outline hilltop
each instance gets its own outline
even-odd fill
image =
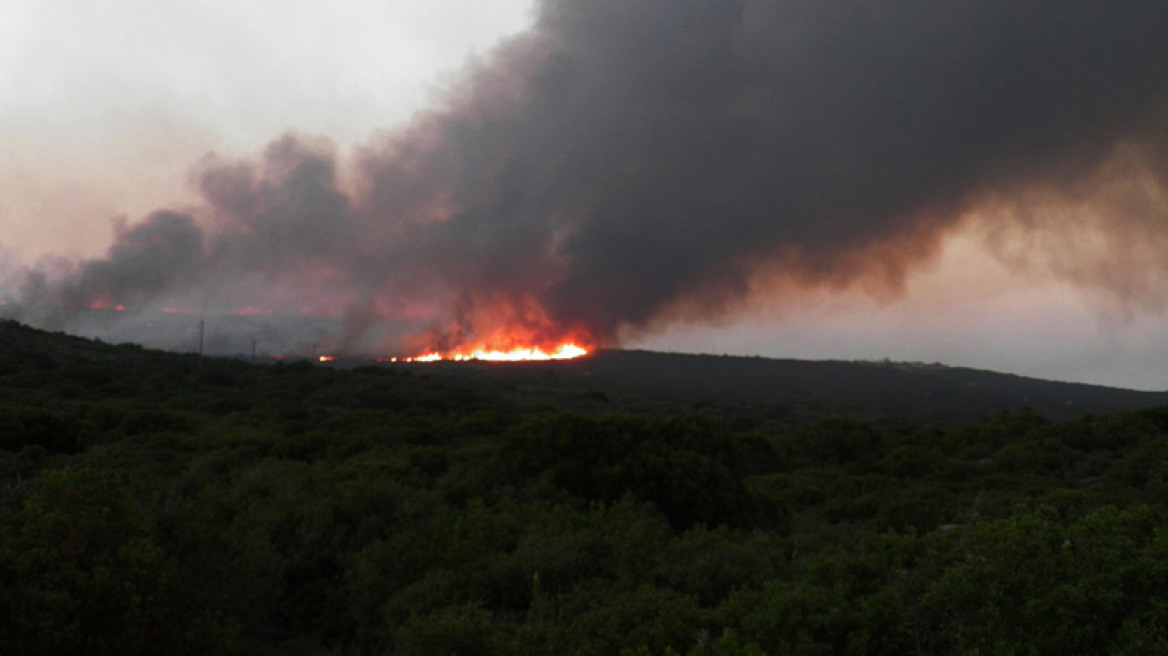
[[[1162,592],[1168,584],[1168,406],[1058,421],[1021,407],[981,420],[934,422],[873,405],[850,412],[841,397],[881,403],[952,385],[941,397],[957,404],[971,377],[1001,408],[1038,388],[1060,403],[1066,390],[1082,392],[1084,404],[1102,391],[1024,381],[985,372],[849,363],[805,363],[608,351],[571,363],[498,366],[478,363],[340,368],[303,361],[262,366],[48,334],[9,322],[0,324],[0,643],[14,653],[435,654],[664,654],[756,656],[767,653],[1166,653]]]
[[[880,361],[816,361],[754,357],[702,355],[607,349],[576,360],[548,362],[448,362],[377,364],[395,370],[487,387],[515,399],[578,410],[640,410],[669,412],[697,407],[710,407],[731,412],[753,412],[795,423],[838,414],[856,417],[902,417],[945,426],[964,425],[1024,406],[1049,419],[1071,419],[1087,413],[1103,414],[1168,404],[1168,392],[1148,392],[1077,383],[1057,382],[983,370],[933,364]],[[12,321],[0,322],[0,348],[19,349],[33,358],[104,360],[114,357],[139,360],[150,350],[128,343],[115,346],[98,341],[32,329]],[[350,369],[376,364],[371,359],[349,358],[332,362],[329,366]],[[273,364],[272,358],[260,358],[259,362]]]
[[[1056,382],[988,371],[917,363],[822,361],[680,354],[642,351],[602,350],[588,357],[566,362],[504,363],[421,363],[395,366],[420,373],[426,372],[456,380],[470,380],[521,387],[533,395],[553,396],[592,391],[614,400],[658,407],[687,402],[741,409],[753,405],[787,410],[790,417],[838,414],[869,417],[900,416],[943,425],[961,425],[1025,406],[1050,419],[1070,419],[1086,413],[1109,413],[1168,404],[1168,392],[1146,392],[1083,384]]]

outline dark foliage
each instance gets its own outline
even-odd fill
[[[788,406],[640,402],[619,389],[560,395],[375,367],[347,371],[301,363],[264,366],[159,353],[42,333],[12,323],[0,325],[0,642],[11,653],[761,654],[766,653],[1162,653],[1168,649],[1168,512],[1168,408],[1056,421],[1024,408],[953,429],[909,419],[865,419]]]

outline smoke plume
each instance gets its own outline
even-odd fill
[[[354,153],[341,154],[325,140],[288,133],[253,160],[204,159],[196,168],[200,206],[155,212],[134,224],[119,224],[109,254],[60,274],[28,270],[10,310],[31,320],[65,326],[82,308],[122,306],[135,312],[172,306],[200,312],[251,307],[274,313],[337,317],[339,347],[351,351],[444,349],[474,343],[579,341],[595,347],[664,322],[714,318],[774,289],[862,285],[876,293],[893,293],[952,231],[979,221],[999,255],[1022,266],[1044,266],[1130,308],[1164,310],[1168,276],[1168,7],[1162,0],[1040,2],[1021,0],[871,2],[864,0],[543,0],[534,27],[471,66],[437,105],[407,124],[378,134]]]

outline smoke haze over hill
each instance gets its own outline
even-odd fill
[[[332,316],[341,321],[331,340],[347,352],[419,351],[482,343],[551,343],[570,339],[597,347],[669,325],[730,316],[759,298],[793,297],[826,287],[894,297],[914,271],[934,260],[948,235],[975,225],[1002,260],[1022,269],[1042,266],[1073,282],[1117,314],[1165,311],[1168,293],[1168,6],[1161,2],[967,2],[895,3],[786,1],[544,0],[532,28],[473,63],[432,108],[347,153],[321,137],[285,133],[254,158],[205,157],[193,170],[201,201],[119,224],[106,257],[23,270],[12,279],[8,314],[49,327],[66,327],[89,307],[224,313],[252,307],[278,315]]]

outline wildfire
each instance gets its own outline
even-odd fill
[[[88,307],[91,309],[106,310],[111,310],[119,312],[125,311],[124,305],[111,302],[104,298],[103,298],[88,302]]]
[[[587,350],[573,343],[565,343],[553,349],[545,350],[539,347],[522,347],[505,350],[486,348],[480,348],[468,351],[457,351],[445,353],[433,352],[411,357],[392,357],[380,361],[416,363],[443,361],[469,361],[473,360],[503,362],[564,360],[577,358],[589,354]]]

